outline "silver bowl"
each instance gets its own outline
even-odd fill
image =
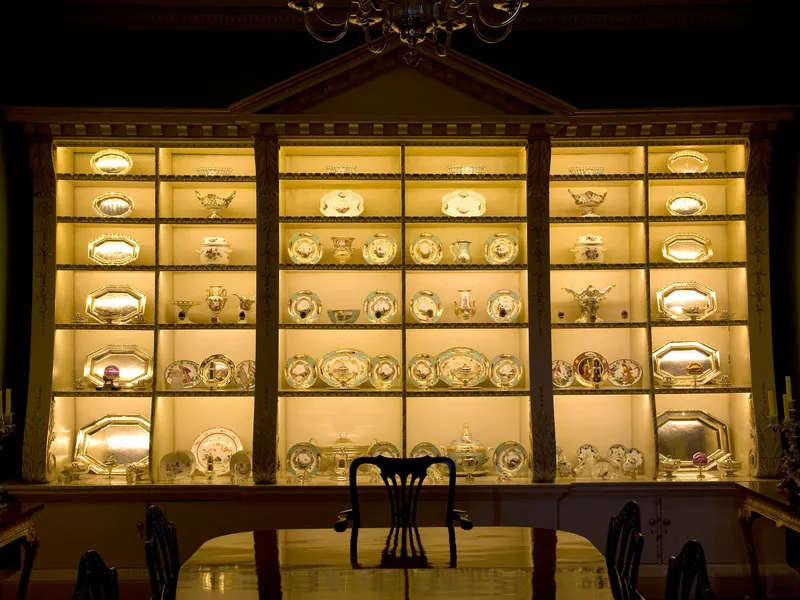
[[[360,309],[332,309],[327,311],[328,316],[332,323],[337,324],[355,324],[360,313]]]

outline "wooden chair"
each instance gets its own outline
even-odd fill
[[[76,585],[73,596],[73,600],[119,600],[119,590],[118,577],[116,569],[107,567],[99,553],[94,550],[90,550],[81,557]]]
[[[707,571],[707,564],[701,544],[695,540],[688,540],[678,555],[670,558],[668,566],[665,600],[691,600],[693,586],[695,590],[694,600],[715,600],[716,596],[711,589]]]
[[[615,570],[621,580],[628,583],[628,587],[636,589],[644,539],[641,530],[641,521],[640,510],[636,502],[630,501],[625,505],[620,513],[610,519],[605,554],[609,576],[613,575],[612,570]]]
[[[346,531],[348,522],[352,522],[353,529],[357,529],[361,526],[357,480],[357,471],[361,465],[373,465],[379,469],[389,496],[392,527],[403,529],[413,528],[417,526],[416,520],[420,489],[430,467],[437,464],[447,465],[449,472],[448,495],[445,520],[445,526],[450,527],[457,523],[461,528],[467,530],[472,529],[473,525],[465,511],[454,510],[455,486],[455,463],[448,457],[392,458],[378,457],[357,457],[350,465],[350,483],[351,509],[340,512],[338,520],[334,525],[335,530],[341,532]]]
[[[168,521],[159,507],[152,504],[148,509],[146,516],[146,531],[145,552],[149,573],[153,598],[168,600],[175,597],[178,576],[181,564],[179,558],[177,534],[174,524]]]

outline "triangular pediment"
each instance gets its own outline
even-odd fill
[[[447,117],[533,115],[563,117],[574,113],[575,107],[474,60],[454,52],[443,58],[424,45],[420,47],[422,58],[416,67],[408,67],[402,57],[408,49],[396,40],[382,54],[376,55],[362,47],[351,51],[231,105],[230,110],[237,116],[272,114],[348,117],[377,116],[443,118]]]

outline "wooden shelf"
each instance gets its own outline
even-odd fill
[[[197,272],[237,272],[256,271],[256,265],[159,265],[159,271],[174,271]]]
[[[705,215],[685,217],[675,216],[651,216],[647,219],[652,223],[687,223],[728,222],[743,221],[747,218],[745,214],[714,214],[710,215]]]
[[[750,386],[726,386],[704,385],[696,387],[678,387],[678,386],[666,388],[660,387],[656,387],[654,391],[656,395],[665,394],[718,394],[741,393],[751,393],[752,389]]]
[[[550,224],[578,224],[590,226],[596,224],[614,224],[637,223],[644,223],[647,219],[643,216],[609,216],[587,217],[578,216],[580,217],[550,217]]]
[[[360,396],[369,397],[402,397],[403,393],[401,389],[391,390],[380,390],[373,388],[340,389],[318,388],[312,388],[303,390],[294,389],[290,390],[278,390],[278,397],[345,397]]]
[[[310,265],[304,264],[280,263],[280,269],[287,271],[296,270],[301,271],[305,270],[320,271],[330,270],[335,271],[339,270],[346,271],[400,271],[402,266],[398,264],[382,265],[356,264],[314,264]]]
[[[402,176],[398,173],[347,173],[343,174],[333,173],[307,173],[299,172],[297,173],[279,173],[279,179],[284,181],[293,180],[309,180],[332,181],[397,180],[401,180]]]
[[[555,330],[568,329],[599,329],[632,328],[644,328],[648,326],[646,322],[633,321],[627,322],[603,322],[596,323],[579,323],[559,322],[551,323],[551,329]]]
[[[626,388],[620,387],[610,387],[593,388],[583,387],[553,388],[553,394],[556,396],[561,396],[576,395],[580,396],[593,395],[634,395],[649,394],[650,389],[636,386]]]
[[[490,397],[503,396],[530,396],[530,389],[521,387],[508,389],[501,389],[494,387],[488,388],[435,388],[424,390],[415,389],[406,391],[406,397],[479,397],[486,396]]]
[[[716,172],[694,173],[652,173],[648,174],[648,179],[653,180],[667,181],[674,180],[676,181],[687,180],[722,179],[740,179],[746,177],[746,172]]]
[[[410,322],[405,325],[406,329],[456,329],[465,330],[488,329],[528,329],[528,322],[497,323],[476,323],[472,322],[458,323],[428,323]]]
[[[553,271],[576,270],[576,271],[585,270],[595,271],[598,270],[638,270],[645,269],[645,263],[583,263],[579,264],[571,263],[558,263],[550,265],[550,270]]]
[[[290,224],[335,224],[343,226],[354,224],[384,224],[401,223],[402,218],[400,216],[390,217],[326,217],[319,216],[301,217],[291,217],[285,216],[279,218],[279,223]]]
[[[125,217],[121,218],[105,217],[76,217],[60,216],[55,220],[60,224],[82,224],[90,225],[97,224],[109,226],[144,225],[155,225],[155,218],[131,218]]]
[[[522,271],[527,270],[527,265],[522,264],[500,265],[482,264],[460,265],[448,264],[428,265],[410,264],[405,267],[406,271]]]
[[[87,388],[82,390],[54,390],[52,393],[54,397],[141,397],[149,398],[153,396],[152,390],[141,390],[97,391],[88,383]]]
[[[465,225],[480,224],[523,224],[527,223],[527,217],[521,216],[469,217],[433,216],[415,216],[405,218],[406,224],[461,224]]]
[[[132,264],[124,265],[75,264],[74,264],[56,264],[56,270],[73,271],[95,271],[118,272],[135,271],[146,272],[155,270],[155,265],[136,265]]]
[[[91,323],[59,323],[55,325],[55,330],[66,330],[107,331],[131,331],[154,330],[155,326],[152,324],[111,324],[89,322]]]
[[[173,391],[174,390],[158,390],[155,396],[166,397],[251,397],[255,396],[255,390],[240,390],[235,388],[231,389],[211,390],[205,389],[193,389]]]
[[[375,324],[364,323],[346,324],[320,323],[304,324],[292,323],[290,324],[280,324],[278,329],[291,330],[382,330],[399,330],[403,327],[401,323]]]
[[[163,324],[159,324],[159,329],[164,330],[243,330],[243,331],[256,329],[256,324],[254,323],[243,324],[233,323],[221,323],[217,324],[207,323],[191,323],[187,324],[169,323],[165,323]]]
[[[56,180],[73,181],[89,181],[110,183],[123,182],[156,182],[156,175],[111,175],[91,174],[69,173],[56,173]]]
[[[406,173],[404,177],[406,181],[463,181],[467,182],[472,181],[525,181],[527,177],[525,173],[505,174],[484,174],[480,175],[474,174],[468,175],[440,173]]]
[[[172,217],[168,218],[159,218],[159,224],[166,225],[198,225],[207,226],[230,225],[256,225],[257,221],[255,217],[250,218],[246,217],[232,218],[184,217]]]
[[[717,269],[740,268],[746,268],[746,262],[744,261],[725,262],[719,261],[709,261],[711,262],[693,263],[669,263],[651,262],[648,266],[652,269]]]
[[[212,176],[190,175],[159,175],[159,182],[181,182],[204,183],[220,183],[239,182],[256,183],[256,176],[239,176],[235,175],[227,176]]]
[[[650,323],[651,327],[701,327],[716,326],[723,327],[748,326],[748,319],[707,319],[705,320],[684,321],[668,320],[655,320]]]
[[[605,181],[637,181],[645,179],[643,174],[628,173],[626,174],[621,173],[617,174],[607,173],[595,175],[550,174],[550,182],[586,182],[601,183]]]

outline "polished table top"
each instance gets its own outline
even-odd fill
[[[612,594],[603,555],[585,538],[569,532],[521,527],[477,527],[471,531],[453,530],[453,545],[447,528],[421,528],[406,538],[403,553],[403,537],[392,534],[386,529],[361,528],[355,538],[351,532],[337,533],[332,530],[284,530],[249,532],[224,536],[206,542],[182,567],[179,578],[177,600],[211,598],[312,600],[423,599],[452,598],[462,600],[493,598],[539,600],[611,600]]]

